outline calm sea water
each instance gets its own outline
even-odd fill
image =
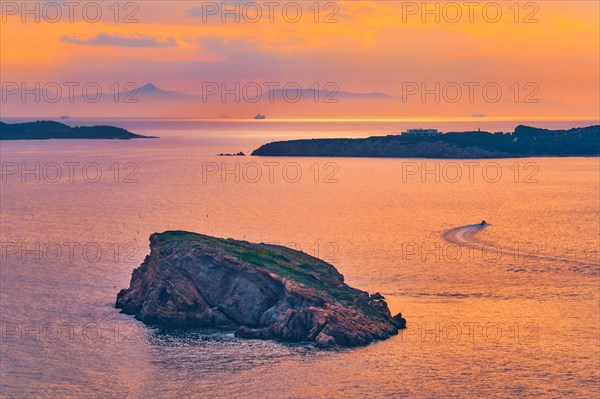
[[[121,120],[100,122],[162,137],[156,140],[110,141],[55,141],[2,142],[1,229],[0,319],[2,330],[0,369],[0,396],[12,398],[69,397],[168,398],[172,397],[353,398],[389,397],[588,398],[600,394],[600,359],[599,158],[545,158],[466,161],[460,160],[216,157],[220,152],[248,152],[266,142],[291,137],[361,137],[419,127],[412,123],[388,122],[236,122]],[[113,308],[117,292],[128,285],[131,273],[148,252],[148,235],[170,229],[188,230],[218,236],[289,245],[335,264],[350,285],[386,296],[393,313],[402,311],[410,327],[397,337],[359,349],[323,352],[307,346],[235,339],[231,331],[192,330],[166,331],[144,325]],[[445,130],[474,128],[511,131],[515,123],[426,123]],[[548,127],[565,127],[587,123],[562,122]],[[484,228],[473,225],[484,219],[490,224]],[[99,121],[74,121],[70,124],[92,124]]]

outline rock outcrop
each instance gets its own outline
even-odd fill
[[[383,296],[378,293],[373,295],[346,285],[343,277],[332,265],[304,253],[277,245],[257,244],[229,239],[222,239],[181,231],[171,231],[150,236],[151,252],[140,266],[134,270],[129,288],[121,290],[117,296],[116,307],[146,323],[166,326],[189,327],[207,326],[233,328],[237,336],[244,338],[271,339],[293,342],[314,342],[318,347],[357,346],[391,337],[407,325],[401,314],[392,317]]]

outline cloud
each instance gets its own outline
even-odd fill
[[[266,57],[271,59],[280,58],[285,56],[281,51],[286,48],[291,49],[296,49],[307,44],[306,38],[291,35],[286,37],[281,36],[274,40],[264,39],[250,36],[242,37],[237,36],[225,37],[212,36],[200,38],[199,43],[201,48],[208,52],[222,54],[228,59],[254,59],[258,58],[262,59]]]
[[[224,18],[227,20],[232,21],[235,19],[234,14],[241,18],[244,12],[250,12],[253,19],[257,10],[258,10],[262,13],[263,8],[260,4],[253,0],[231,1],[227,1],[215,2],[210,2],[202,3],[202,6],[196,6],[188,9],[186,12],[187,18],[192,18],[203,17],[203,21],[214,17],[219,19]]]
[[[126,47],[139,47],[144,48],[167,47],[179,47],[175,39],[171,37],[162,40],[154,37],[138,34],[139,35],[123,36],[118,34],[100,33],[94,37],[87,39],[82,39],[75,35],[63,35],[60,40],[64,42],[72,43],[80,45],[105,46]]]
[[[260,55],[262,56],[261,42],[258,38],[250,37],[224,37],[213,36],[209,37],[204,37],[200,39],[201,46],[207,51],[225,55],[229,59],[247,58],[245,57],[255,58]]]

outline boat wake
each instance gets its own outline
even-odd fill
[[[484,229],[490,225],[488,224],[483,225],[481,224],[473,224],[469,225],[463,226],[451,229],[443,233],[442,236],[447,242],[461,246],[465,246],[473,244],[478,242],[476,235]]]
[[[532,266],[532,261],[542,267],[539,268],[523,267],[514,268],[513,271],[546,271],[554,269],[562,271],[568,270],[576,272],[590,273],[594,275],[600,274],[600,263],[587,260],[575,259],[553,256],[542,253],[540,245],[534,242],[522,243],[518,244],[517,247],[504,247],[492,242],[481,240],[478,236],[482,231],[491,225],[472,224],[455,228],[448,230],[442,234],[442,238],[447,242],[462,247],[468,247],[471,252],[471,255],[479,253],[485,261],[496,263],[501,262],[507,264],[525,266]]]

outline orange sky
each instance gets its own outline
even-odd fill
[[[82,7],[75,8],[71,23],[66,5],[58,22],[35,21],[35,16],[3,5],[0,41],[1,83],[12,82],[99,82],[104,89],[114,83],[135,82],[140,85],[151,82],[163,89],[202,95],[202,82],[259,82],[297,82],[304,88],[333,81],[344,92],[381,92],[397,98],[387,104],[374,105],[368,101],[347,101],[328,108],[326,104],[266,104],[260,108],[286,118],[298,115],[324,117],[363,116],[400,117],[421,116],[459,116],[477,113],[501,117],[518,116],[598,118],[600,80],[599,3],[594,1],[549,1],[527,2],[475,2],[471,10],[461,2],[427,2],[427,10],[439,10],[426,14],[421,2],[366,1],[312,2],[274,2],[272,14],[265,2],[257,2],[264,15],[255,23],[244,20],[255,18],[256,7],[246,1],[230,2],[248,8],[237,24],[232,13],[223,15],[223,2],[208,3],[189,1],[179,2],[153,1],[121,3],[116,24],[114,2],[103,2],[101,19],[94,24],[84,19]],[[418,93],[402,101],[408,83],[433,88],[453,82],[464,88],[464,82],[476,82],[480,87],[492,82],[503,89],[501,100],[492,104],[477,88],[473,102],[464,91],[458,101],[436,100],[433,94],[424,98]],[[239,109],[253,113],[252,105],[225,101],[210,109],[210,113],[237,115]],[[37,1],[39,9],[54,17],[57,10]],[[297,4],[301,5],[302,15],[298,22],[292,23]],[[500,4],[501,17],[494,21],[498,9],[492,4]],[[539,103],[524,102],[528,94]],[[456,4],[461,4],[462,17],[458,18]],[[123,23],[128,15],[132,15],[132,23]],[[283,18],[284,7],[292,17]],[[89,8],[87,17],[96,15]],[[319,21],[315,22],[316,9]]]

